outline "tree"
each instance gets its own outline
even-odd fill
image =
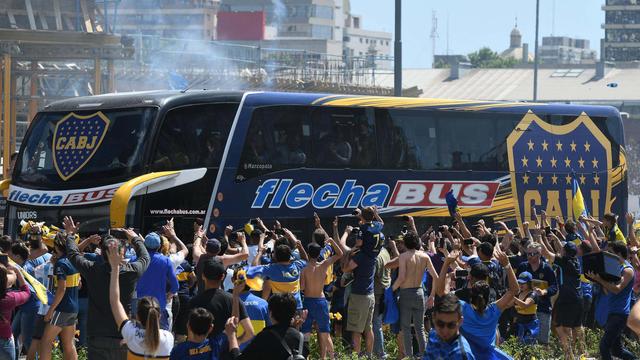
[[[468,55],[469,60],[474,68],[512,68],[518,61],[512,57],[506,58],[501,58],[498,54],[487,47],[484,47],[479,50]]]

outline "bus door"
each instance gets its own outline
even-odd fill
[[[173,218],[179,237],[184,240],[192,239],[194,221],[202,224],[229,134],[239,103],[214,103],[183,106],[169,110],[163,120],[155,140],[149,168],[151,172],[180,171],[188,177],[183,184],[168,189],[147,194],[142,198],[143,230],[148,231],[158,230],[168,219]]]

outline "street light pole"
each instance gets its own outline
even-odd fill
[[[538,93],[537,95],[538,89],[538,77],[539,57],[538,48],[539,26],[539,1],[541,0],[536,0],[536,19],[535,38],[534,57],[535,55],[534,62],[534,71],[533,94],[533,102],[537,101]]]
[[[401,30],[401,0],[395,0],[395,30],[394,53],[394,96],[402,96],[402,53]]]

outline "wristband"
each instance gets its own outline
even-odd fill
[[[504,269],[508,269],[512,268],[511,263],[507,264],[509,265],[503,266]]]

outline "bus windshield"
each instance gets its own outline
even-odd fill
[[[129,109],[107,110],[101,112],[91,111],[80,111],[72,113],[42,113],[35,119],[30,132],[22,146],[21,155],[16,164],[14,183],[39,187],[59,187],[66,183],[73,183],[75,187],[83,183],[113,183],[129,177],[143,168],[143,158],[146,139],[150,131],[150,125],[157,111],[157,108],[133,108]],[[69,120],[70,115],[76,117],[70,120],[95,117],[98,124],[85,132],[85,140],[80,140],[84,123],[79,121],[75,123],[64,123]],[[77,139],[72,146],[68,146],[72,137]],[[95,142],[90,139],[95,138]],[[56,144],[54,149],[54,139]]]

